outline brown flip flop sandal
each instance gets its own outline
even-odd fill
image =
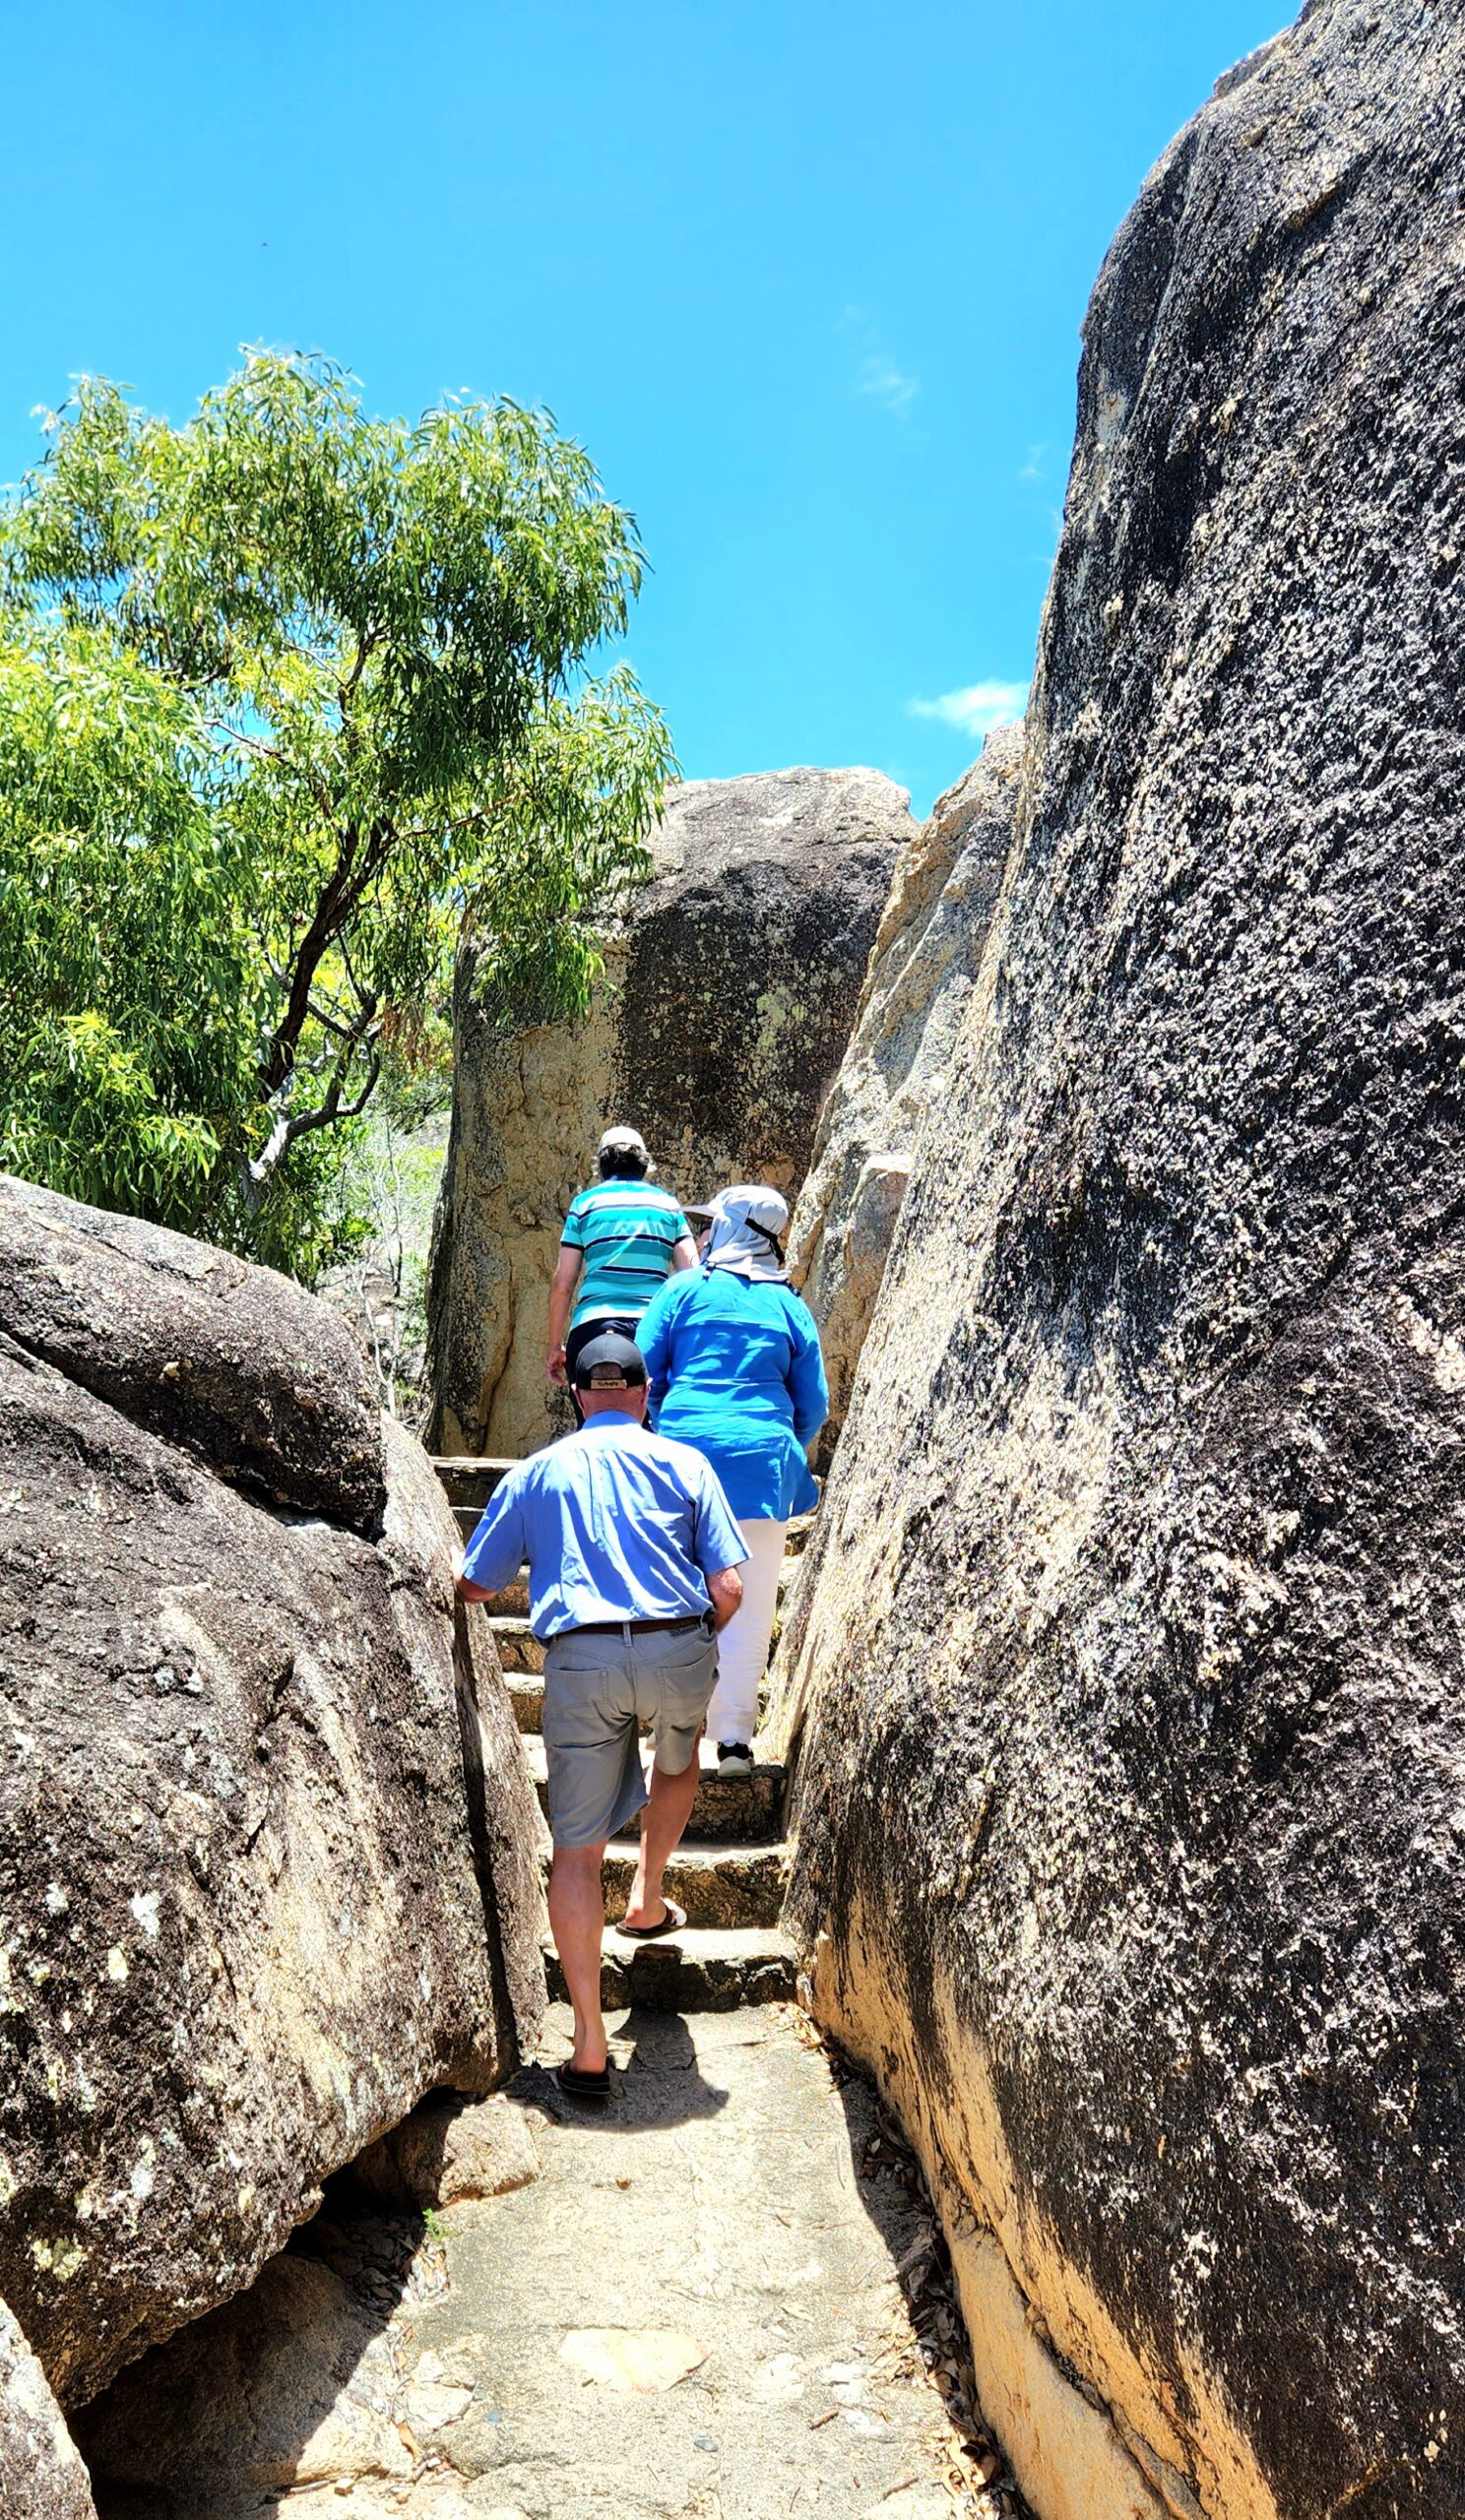
[[[687,1915],[673,1903],[664,1899],[667,1914],[660,1923],[646,1927],[632,1927],[622,1922],[612,1929],[626,1938],[648,1941],[666,1937],[686,1928]]]

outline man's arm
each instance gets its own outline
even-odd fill
[[[721,1631],[735,1613],[741,1603],[743,1588],[740,1575],[735,1568],[725,1568],[706,1575],[705,1580],[713,1607],[715,1631]]]
[[[550,1383],[563,1387],[566,1381],[565,1344],[568,1322],[583,1257],[580,1247],[562,1241],[549,1292],[547,1341],[545,1363],[546,1377]]]
[[[697,1245],[690,1233],[679,1236],[672,1249],[670,1269],[673,1274],[687,1270],[697,1264]]]

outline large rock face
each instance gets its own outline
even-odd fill
[[[830,1389],[830,1409],[821,1448],[826,1462],[848,1411],[853,1382],[925,1115],[941,1099],[1009,852],[1023,758],[1023,729],[1015,725],[992,733],[977,763],[938,800],[928,821],[903,850],[873,951],[854,1033],[820,1118],[810,1168],[798,1200],[789,1241],[790,1267],[819,1325]]]
[[[91,2395],[135,2352],[242,2287],[315,2204],[319,2183],[440,2083],[482,2092],[511,2067],[539,1996],[530,1792],[480,1612],[454,1628],[451,1517],[420,1449],[375,1414],[363,1367],[336,1318],[285,1281],[152,1229],[0,1178],[0,2286],[63,2403]]]
[[[1042,2355],[1044,2387],[1107,2404],[1139,2462],[1085,2504],[1035,2478],[1040,2508],[1404,2520],[1465,2507],[1465,220],[1462,13],[1415,0],[1332,0],[1233,76],[1156,169],[1105,266],[1087,325],[1077,451],[1030,724],[1029,798],[944,1108],[924,1133],[840,1452],[791,1654],[790,1730],[802,1728],[795,1911],[822,2016],[877,2066],[943,2183],[982,2357]]]
[[[530,1027],[507,1038],[485,1021],[476,998],[476,953],[466,941],[455,995],[455,1115],[435,1236],[430,1293],[433,1440],[442,1450],[517,1454],[545,1441],[558,1423],[543,1376],[547,1292],[568,1202],[591,1176],[599,1133],[611,1117],[640,1126],[659,1163],[661,1179],[685,1198],[705,1197],[732,1179],[764,1177],[795,1198],[808,1162],[821,1102],[846,1046],[899,848],[914,832],[906,793],[875,772],[796,770],[677,788],[651,845],[656,872],[607,940],[605,979],[584,1024]]]

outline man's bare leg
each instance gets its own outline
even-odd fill
[[[661,1923],[667,1912],[663,1889],[663,1870],[687,1826],[700,1780],[700,1733],[689,1762],[682,1774],[669,1777],[658,1764],[653,1766],[648,1802],[642,1810],[640,1849],[629,1903],[622,1922],[637,1927]]]
[[[600,2001],[602,1951],[605,1917],[602,1875],[605,1848],[604,1842],[588,1848],[554,1848],[548,1886],[548,1911],[554,1941],[574,2011],[575,2033],[571,2062],[580,2070],[597,2073],[606,2064],[606,2036]]]

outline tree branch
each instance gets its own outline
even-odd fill
[[[491,822],[494,809],[489,804],[472,808],[460,815],[450,817],[439,823],[417,826],[401,833],[402,841],[407,844],[430,839],[440,835],[449,835]]]
[[[286,1007],[259,1071],[261,1087],[268,1101],[280,1093],[294,1067],[300,1038],[310,1010],[310,1000],[318,967],[333,944],[343,941],[349,920],[370,882],[385,863],[396,836],[392,824],[383,818],[373,823],[362,852],[359,826],[348,823],[341,842],[337,863],[319,897],[313,916],[296,953]]]
[[[359,1018],[353,1023],[345,1022],[337,1015],[318,1005],[312,997],[308,1010],[310,1017],[324,1029],[342,1040],[360,1041],[366,1026]]]
[[[276,746],[245,733],[226,719],[209,718],[204,722],[210,730],[225,736],[228,740],[276,762],[291,776],[305,785],[329,820],[332,810],[332,802],[329,789],[309,765],[299,763]]]
[[[351,669],[344,684],[338,685],[338,702],[344,718],[348,715],[368,657],[376,643],[375,636],[364,631],[359,638]]]
[[[359,1043],[359,1036],[341,1056],[322,1103],[310,1109],[292,1114],[283,1108],[278,1112],[271,1134],[259,1156],[246,1165],[250,1210],[257,1212],[271,1177],[290,1146],[306,1133],[360,1115],[375,1089],[381,1072],[381,1045],[373,1040],[369,1045],[367,1075],[354,1101],[343,1105],[341,1098],[352,1052]]]

